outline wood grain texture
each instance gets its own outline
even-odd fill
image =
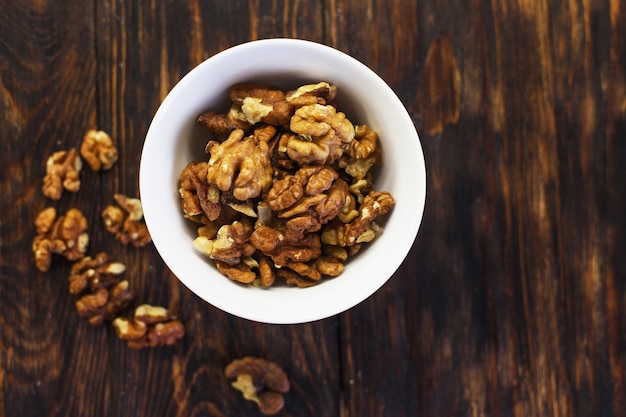
[[[232,359],[251,354],[272,359],[284,366],[293,384],[281,416],[626,416],[626,260],[621,253],[626,244],[626,170],[626,9],[620,0],[470,0],[374,0],[98,1],[0,0],[0,279],[0,416],[214,416],[259,415],[257,408],[229,386],[222,370]],[[355,56],[376,71],[398,94],[419,130],[427,166],[427,204],[418,238],[403,265],[381,290],[348,312],[326,320],[295,326],[270,326],[235,318],[201,301],[177,281],[151,246],[136,250],[120,246],[101,226],[100,211],[118,193],[138,195],[138,161],[149,122],[165,95],[187,71],[215,53],[242,42],[269,37],[290,37],[320,41]],[[90,252],[104,250],[127,265],[126,275],[137,294],[137,301],[167,306],[185,322],[187,335],[176,347],[133,351],[118,340],[110,326],[92,327],[78,317],[66,285],[70,264],[57,258],[50,273],[38,273],[32,260],[33,218],[46,205],[83,208],[89,222]],[[120,161],[108,172],[83,171],[81,190],[54,203],[42,197],[41,184],[47,155],[77,145],[88,127],[108,130],[120,149]]]
[[[428,178],[427,206],[420,235],[403,268],[366,306],[357,307],[345,315],[347,380],[346,401],[351,415],[624,415],[624,276],[622,261],[615,258],[609,230],[624,235],[620,198],[613,194],[624,188],[624,175],[613,170],[624,144],[623,108],[618,120],[606,116],[617,108],[612,90],[621,91],[625,75],[608,68],[621,67],[610,44],[624,46],[617,34],[623,29],[623,11],[608,2],[419,2],[416,11],[406,2],[344,2],[337,9],[354,11],[342,27],[353,27],[368,16],[376,30],[356,35],[356,44],[338,34],[338,46],[357,55],[387,79],[416,119],[426,155]],[[443,36],[449,36],[454,59],[460,72],[460,109],[458,122],[438,131],[426,117],[455,112],[455,100],[434,100],[422,90],[428,86],[445,97],[445,86],[416,83],[428,70],[428,52]],[[411,26],[413,41],[394,43],[388,29]],[[421,64],[414,77],[407,74],[410,65],[397,59],[400,45],[413,47],[402,56]],[[368,350],[374,335],[386,333],[390,338]],[[398,402],[380,400],[397,394]],[[434,109],[433,104],[450,106]]]
[[[31,242],[34,236],[33,217],[47,204],[41,193],[42,172],[47,154],[74,144],[78,133],[94,120],[96,113],[94,100],[95,92],[96,68],[93,51],[93,20],[90,6],[77,8],[77,4],[40,1],[27,1],[3,5],[0,15],[0,133],[2,140],[2,157],[0,187],[3,197],[0,203],[1,268],[0,291],[0,415],[46,415],[52,410],[63,408],[63,401],[77,401],[69,397],[66,370],[75,371],[72,367],[74,349],[80,346],[82,356],[98,343],[98,338],[81,345],[80,340],[86,340],[83,329],[77,329],[72,303],[62,274],[53,276],[37,273],[32,263]],[[62,209],[77,202],[77,196],[67,196]],[[89,401],[88,407],[104,408],[104,402]],[[67,273],[67,263],[58,266]]]

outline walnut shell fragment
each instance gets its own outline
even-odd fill
[[[245,399],[254,402],[258,405],[261,412],[266,415],[273,415],[279,412],[284,406],[284,398],[282,394],[287,393],[290,389],[290,383],[286,373],[280,366],[273,362],[262,358],[249,356],[232,361],[225,369],[224,373],[227,379],[236,379],[230,384],[236,389],[242,392]]]

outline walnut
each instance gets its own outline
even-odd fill
[[[364,159],[349,159],[346,163],[344,170],[347,174],[357,181],[365,178],[369,172],[370,168],[378,162],[379,156],[378,152],[377,152]]]
[[[293,263],[303,262],[307,262],[320,256],[321,252],[321,242],[319,236],[313,233],[298,234],[288,231],[282,231],[266,226],[262,226],[255,230],[250,237],[250,242],[255,248],[271,258],[276,265],[283,266]]]
[[[148,325],[141,321],[133,320],[123,317],[117,317],[111,322],[119,339],[128,341],[143,340],[148,330]],[[133,347],[143,347],[143,344],[137,344],[133,343]]]
[[[284,399],[282,394],[287,393],[290,389],[290,384],[287,375],[283,369],[275,363],[262,358],[248,356],[241,359],[236,359],[226,366],[224,373],[227,379],[236,379],[231,385],[236,389],[242,392],[245,399],[254,402],[258,405],[261,412],[266,415],[272,415],[278,413],[284,406]]]
[[[277,132],[276,127],[271,125],[261,125],[254,129],[253,133],[254,139],[258,142],[269,142],[273,139]]]
[[[276,271],[276,275],[284,280],[287,285],[295,286],[299,288],[307,288],[318,284],[320,281],[313,280],[301,275],[297,272],[291,269],[285,268],[281,268]]]
[[[319,230],[321,226],[335,217],[343,210],[350,195],[348,185],[342,180],[338,179],[339,175],[334,169],[324,166],[308,166],[300,169],[293,175],[288,175],[275,183],[268,193],[268,201],[271,208],[278,212],[278,218],[287,219],[286,225],[288,229],[312,232]]]
[[[348,259],[349,255],[347,249],[344,247],[334,245],[325,243],[322,235],[322,240],[323,244],[322,247],[323,257],[327,257],[335,260],[339,262],[344,262]]]
[[[241,221],[236,221],[231,224],[220,227],[214,240],[211,240],[204,236],[198,236],[194,241],[194,246],[208,255],[212,259],[218,260],[230,265],[238,264],[241,260],[241,256],[250,256],[257,250],[248,242],[253,229],[249,222]]]
[[[347,260],[347,254],[341,258],[330,255],[323,255],[315,259],[308,263],[299,263],[295,262],[287,264],[286,266],[276,270],[276,275],[284,280],[287,285],[292,285],[301,288],[311,287],[318,284],[321,280],[323,276],[335,277],[340,275],[344,269],[343,261]]]
[[[290,158],[303,165],[314,164],[331,164],[343,154],[345,146],[353,140],[355,132],[352,123],[346,118],[344,113],[336,111],[335,107],[328,105],[313,104],[298,108],[290,121],[290,128],[296,135],[291,136],[286,144],[287,152]]]
[[[322,276],[319,270],[312,265],[304,262],[290,262],[292,263],[287,263],[286,267],[295,272],[300,276],[308,279],[315,282],[319,282],[321,280]],[[319,258],[315,260],[316,262]]]
[[[369,227],[377,217],[387,214],[395,206],[395,201],[389,192],[379,192],[375,191],[368,194],[364,199],[362,204],[359,208],[359,216],[351,222],[347,224],[345,233],[347,242],[349,246],[355,243],[367,242],[372,240],[363,237],[363,234],[367,232]]]
[[[344,223],[348,223],[355,219],[358,215],[358,211],[356,210],[356,206],[357,200],[355,196],[350,193],[345,196],[344,205],[340,211],[337,215],[337,219]]]
[[[187,165],[180,175],[179,186],[179,193],[181,198],[183,211],[186,217],[192,218],[199,215],[204,214],[210,220],[214,220],[218,218],[220,214],[222,206],[220,202],[220,190],[216,187],[208,184],[207,177],[208,162],[204,162],[196,163],[192,162]]]
[[[118,159],[118,151],[111,138],[105,131],[92,129],[84,135],[80,150],[80,154],[87,162],[92,170],[97,171],[110,169]]]
[[[297,162],[290,158],[287,152],[287,144],[294,134],[291,132],[279,132],[270,143],[271,159],[275,175],[279,180],[282,173],[295,172],[300,166]]]
[[[294,91],[288,92],[285,97],[288,102],[295,107],[301,107],[306,105],[319,104],[323,105],[332,104],[334,101],[337,90],[337,87],[326,82],[321,82],[316,84],[310,84],[301,86]]]
[[[65,249],[65,245],[61,240],[55,239],[40,239],[36,238],[33,242],[32,249],[34,253],[36,266],[40,271],[45,272],[49,270],[51,265],[52,257],[53,253],[62,253]]]
[[[205,128],[210,132],[219,135],[229,135],[233,130],[240,129],[246,131],[250,128],[250,124],[246,121],[238,119],[238,111],[234,107],[233,111],[226,114],[217,114],[213,112],[206,112],[199,115],[197,120],[198,124]]]
[[[87,221],[81,211],[75,208],[72,208],[67,211],[65,216],[58,219],[59,225],[60,236],[65,243],[66,250],[61,254],[69,260],[76,260],[82,258],[86,251],[89,240],[87,232]]]
[[[119,262],[113,262],[105,252],[100,252],[93,258],[88,256],[84,257],[72,265],[69,280],[70,293],[75,294],[79,294],[88,288],[93,292],[101,288],[108,288],[119,281],[118,276],[122,274],[126,269],[124,264]]]
[[[278,126],[284,125],[288,123],[294,111],[293,106],[286,101],[284,93],[281,90],[252,84],[239,84],[232,87],[230,91],[230,98],[234,106],[238,106],[241,111],[234,116],[237,120],[244,121],[252,125],[262,122],[269,125]]]
[[[123,225],[126,215],[120,207],[109,205],[102,211],[101,215],[104,224],[108,232],[112,234],[116,234],[119,232]]]
[[[362,204],[364,197],[368,194],[374,190],[373,184],[366,179],[362,179],[356,181],[350,185],[350,191],[357,199],[358,204]]]
[[[285,94],[278,89],[250,84],[235,85],[230,89],[231,107],[227,114],[203,113],[199,119],[216,136],[206,144],[205,151],[209,156],[208,161],[192,162],[180,174],[179,189],[184,216],[197,224],[198,236],[192,244],[211,258],[220,272],[232,280],[260,287],[270,287],[280,277],[289,285],[307,287],[319,283],[323,277],[335,277],[342,273],[346,261],[383,231],[375,220],[390,211],[395,202],[389,193],[375,193],[371,168],[381,159],[377,133],[365,125],[354,126],[334,104],[337,87],[325,81],[301,86]]]
[[[33,241],[32,248],[34,255],[37,268],[43,272],[48,271],[51,265],[52,255],[57,254],[64,256],[67,260],[76,260],[82,258],[86,252],[89,240],[87,232],[87,221],[80,210],[73,208],[67,211],[65,215],[57,216],[56,209],[50,207],[43,210],[36,218],[35,223],[38,233]]]
[[[357,125],[355,128],[355,135],[354,140],[349,143],[346,153],[353,158],[358,159],[363,159],[367,158],[371,155],[378,149],[377,146],[378,136],[376,132],[365,125]]]
[[[52,227],[57,215],[57,210],[53,207],[47,207],[38,214],[35,220],[36,229],[39,234],[43,234],[48,232]]]
[[[97,325],[101,324],[105,321],[113,320],[119,312],[127,306],[134,297],[134,293],[130,288],[128,280],[123,280],[113,285],[109,288],[103,287],[99,288],[96,292],[82,296],[75,303],[76,309],[80,317],[87,318],[89,323],[93,325]]]
[[[347,242],[345,238],[345,224],[337,219],[327,224],[323,229],[320,237],[323,244],[328,245],[335,247],[343,247],[348,246]]]
[[[107,231],[115,236],[117,240],[124,244],[130,243],[135,247],[141,247],[152,241],[148,229],[142,221],[143,217],[143,213],[140,200],[136,198],[131,198],[121,194],[115,194],[114,197],[120,207],[109,205],[102,211],[101,216]]]
[[[249,284],[254,282],[257,278],[257,274],[252,270],[252,267],[244,262],[240,262],[234,265],[228,263],[220,260],[216,260],[215,264],[219,272],[230,279],[237,282]]]
[[[356,181],[362,180],[368,175],[370,168],[379,162],[380,158],[380,150],[377,145],[378,137],[377,133],[365,125],[359,125],[355,127],[355,138],[348,144],[347,148],[342,157],[337,160],[336,166],[342,169]]]
[[[329,256],[322,256],[315,260],[313,266],[320,274],[333,277],[339,276],[344,270],[344,265],[341,260],[335,257]]]
[[[116,318],[112,323],[117,335],[121,340],[125,340],[130,348],[140,349],[145,347],[168,346],[173,344],[184,336],[185,329],[183,324],[165,308],[146,304],[142,304],[136,308],[132,319],[121,317]]]
[[[149,325],[164,322],[169,320],[173,318],[171,314],[166,308],[159,306],[155,306],[147,304],[143,304],[135,308],[134,317],[135,321],[142,322]]]
[[[379,192],[373,191],[363,198],[363,204],[359,207],[358,214],[351,222],[344,224],[340,221],[334,221],[328,224],[321,233],[321,241],[325,244],[340,246],[352,246],[357,244],[371,241],[377,236],[382,233],[382,229],[374,220],[378,217],[386,214],[395,206],[395,201],[389,192]]]
[[[244,131],[237,129],[231,133],[223,143],[215,143],[210,146],[211,156],[208,163],[207,181],[222,191],[227,191],[232,189],[232,193],[235,198],[241,201],[257,197],[264,191],[272,185],[272,169],[268,144],[264,141],[257,142],[252,135],[243,139]]]
[[[258,272],[259,277],[257,281],[255,282],[257,286],[265,288],[269,287],[274,284],[276,277],[275,271],[269,258],[264,256],[259,259],[258,264],[259,274]]]
[[[73,148],[68,151],[58,151],[54,153],[47,159],[46,166],[46,174],[43,180],[42,192],[45,196],[54,200],[59,200],[62,195],[63,189],[72,192],[77,192],[80,187],[80,179],[79,174],[82,167],[82,161],[75,148]]]
[[[274,183],[268,193],[267,199],[271,209],[275,211],[281,211],[290,208],[304,197],[313,197],[329,189],[333,181],[338,178],[338,174],[334,169],[320,165],[315,166],[309,166],[300,168],[294,175],[287,175]]]

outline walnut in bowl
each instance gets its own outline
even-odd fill
[[[191,71],[170,92],[155,115],[145,140],[140,169],[140,191],[145,220],[157,250],[173,273],[190,289],[209,303],[232,314],[255,321],[271,323],[299,323],[325,318],[346,310],[367,298],[390,278],[405,258],[417,234],[425,202],[425,168],[420,142],[411,118],[398,98],[382,79],[360,62],[330,47],[307,41],[287,39],[271,39],[242,44],[215,55]],[[283,250],[277,251],[275,243],[292,239],[288,231],[317,229],[331,247],[347,247],[345,239],[359,239],[369,227],[352,227],[349,233],[323,216],[293,216],[302,204],[289,204],[282,192],[297,184],[312,182],[326,189],[308,196],[305,209],[330,199],[331,192],[341,200],[343,215],[371,213],[381,207],[393,208],[378,227],[384,229],[366,248],[343,264],[337,275],[337,264],[315,265],[316,269],[340,276],[303,289],[287,285],[265,285],[275,277],[263,277],[262,270],[280,271],[281,281],[298,285],[312,261],[292,268],[281,264]],[[367,158],[349,168],[356,171],[355,176],[346,173],[346,160],[340,170],[338,164],[353,143],[350,153],[363,156],[373,144],[372,131],[378,135],[380,146],[380,163],[375,168],[375,188],[381,192],[359,202],[363,209],[346,207],[346,195],[360,192],[353,189],[358,170],[369,170]],[[253,215],[222,223],[227,226],[219,235],[211,223],[202,224],[203,230],[188,220],[223,216],[216,204],[238,212],[252,211]],[[284,216],[279,228],[256,224],[264,211]],[[315,239],[297,243],[304,254],[323,250]],[[246,274],[245,268],[234,268],[246,256],[255,261],[253,274]],[[254,173],[245,181],[237,182],[238,175],[219,175],[232,169]],[[290,125],[291,136],[284,130],[280,140],[269,126],[279,130]],[[328,127],[336,133],[325,141],[319,141]],[[236,248],[231,244],[234,236],[246,236]],[[216,137],[207,144],[207,125]],[[207,195],[202,204],[192,197],[199,193]],[[317,117],[332,127],[310,123]],[[255,251],[261,251],[269,256],[253,258]],[[267,154],[273,155],[271,167],[265,163]],[[264,86],[274,86],[273,90],[253,91]],[[262,289],[240,282],[256,282]],[[197,185],[209,177],[206,188]],[[284,100],[285,93],[289,95],[292,102]]]

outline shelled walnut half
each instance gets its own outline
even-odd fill
[[[258,405],[261,412],[266,415],[274,415],[284,408],[284,399],[283,394],[287,393],[290,389],[290,383],[286,373],[280,366],[273,362],[263,358],[248,356],[243,358],[232,361],[225,369],[224,373],[227,379],[235,379],[231,385],[242,393],[245,399],[254,402]]]
[[[68,210],[65,215],[58,215],[55,207],[48,207],[40,212],[35,220],[35,224],[38,235],[33,239],[32,248],[37,268],[43,272],[48,271],[51,265],[53,255],[58,254],[63,256],[69,260],[77,260],[83,257],[87,249],[89,241],[89,237],[87,233],[87,221],[82,212],[75,208]]]
[[[173,345],[175,342],[183,337],[185,332],[184,325],[164,307],[154,306],[148,304],[144,304],[137,307],[132,318],[118,317],[113,321],[113,325],[119,338],[126,341],[130,348],[138,349],[146,347],[151,347]]]
[[[77,192],[81,184],[79,174],[82,168],[82,161],[75,148],[66,151],[64,150],[53,153],[46,161],[46,175],[44,176],[42,190],[45,196],[53,200],[60,200],[64,189],[70,192]]]
[[[75,294],[80,294],[88,288],[94,292],[101,288],[106,288],[119,281],[119,276],[127,269],[123,263],[112,261],[108,255],[104,252],[100,252],[94,257],[86,256],[72,265],[70,275],[68,280],[69,282],[70,293]]]
[[[140,200],[137,198],[133,198],[120,194],[115,194],[114,198],[120,206],[109,205],[103,210],[101,215],[107,231],[115,236],[117,240],[123,244],[131,244],[135,247],[142,247],[152,241],[148,230],[143,221],[143,212]]]
[[[98,288],[95,292],[85,295],[78,299],[75,304],[79,317],[86,318],[91,325],[99,325],[106,321],[110,321],[114,319],[120,311],[124,309],[134,299],[135,295],[131,289],[128,280],[118,281],[112,286]]]
[[[89,165],[92,170],[97,171],[110,169],[118,159],[118,151],[111,138],[106,132],[101,130],[91,129],[84,135],[80,150],[81,155]]]

